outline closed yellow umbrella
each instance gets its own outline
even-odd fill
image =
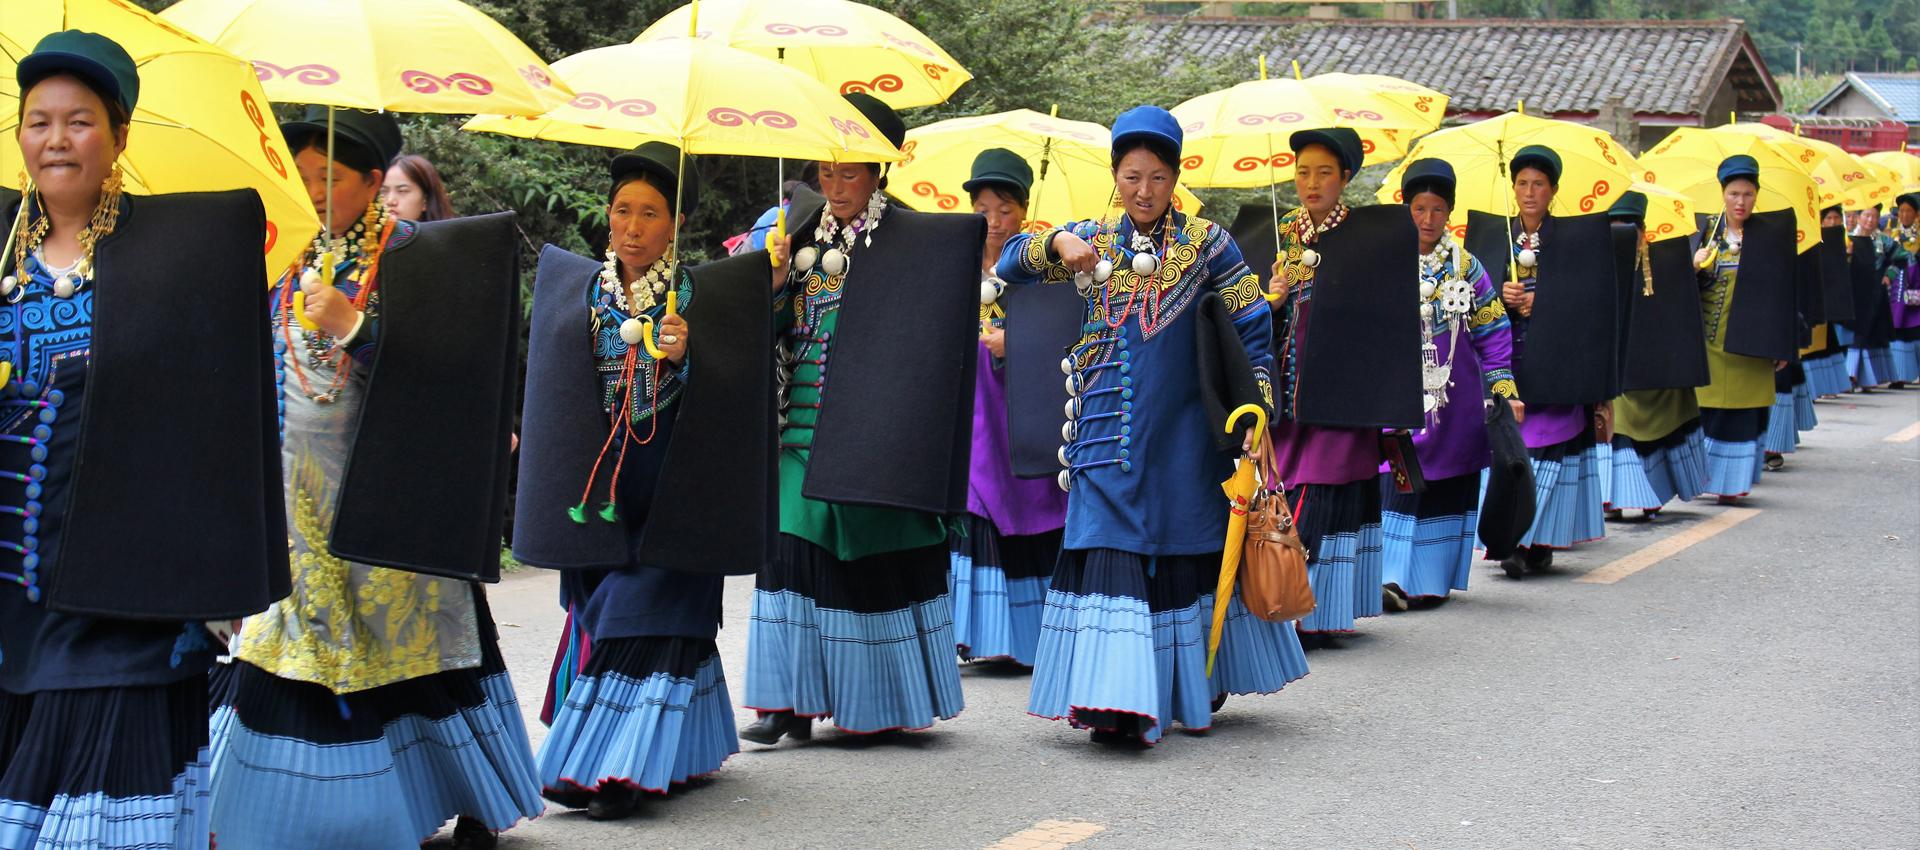
[[[704,0],[671,11],[636,37],[636,43],[688,35],[754,53],[805,73],[840,93],[867,92],[895,109],[937,104],[946,101],[958,87],[970,79],[972,75],[923,32],[885,11],[850,0]],[[698,29],[690,28],[697,16]]]
[[[1211,677],[1236,579],[1242,559],[1249,513],[1254,495],[1259,486],[1256,462],[1243,455],[1232,476],[1221,485],[1229,503],[1229,517],[1208,638],[1206,676]],[[1267,432],[1267,412],[1259,405],[1247,404],[1235,409],[1227,419],[1226,433],[1234,433],[1238,420],[1250,414],[1255,420],[1251,450],[1257,452]]]
[[[1037,232],[1067,222],[1105,216],[1114,208],[1109,129],[1097,123],[1067,120],[1025,109],[945,120],[909,130],[901,150],[905,158],[891,172],[889,190],[910,208],[930,212],[964,211],[967,198],[963,185],[970,177],[973,160],[983,150],[998,148],[1009,150],[1027,161],[1036,176],[1029,194],[1028,228]],[[1189,214],[1198,213],[1201,201],[1183,186],[1176,186],[1173,207]]]
[[[1902,151],[1882,151],[1861,155],[1861,159],[1868,163],[1881,166],[1893,172],[1900,181],[1899,192],[1920,192],[1920,156]]]
[[[268,95],[273,101],[399,112],[536,114],[566,102],[572,94],[531,49],[489,16],[457,0],[182,0],[161,14],[166,20],[253,62]]]
[[[1692,197],[1698,210],[1718,216],[1725,210],[1722,191],[1717,175],[1719,166],[1727,157],[1739,154],[1751,155],[1760,165],[1760,183],[1755,212],[1790,210],[1795,214],[1798,252],[1804,253],[1819,244],[1819,193],[1811,174],[1811,159],[1803,159],[1783,145],[1748,133],[1680,127],[1639,160],[1649,181]]]
[[[1324,74],[1306,78],[1267,78],[1263,59],[1260,78],[1188,100],[1170,110],[1184,129],[1182,180],[1196,187],[1264,187],[1294,179],[1289,137],[1298,130],[1333,127],[1351,128],[1360,136],[1366,164],[1389,162],[1404,156],[1415,138],[1440,126],[1448,99],[1445,94],[1396,78],[1377,75]]]
[[[477,115],[463,129],[527,138],[623,149],[651,140],[673,143],[687,153],[789,158],[846,162],[892,162],[902,155],[852,104],[803,73],[773,61],[708,41],[684,37],[597,48],[555,62],[553,71],[577,93],[570,101],[536,116]]]
[[[0,80],[0,128],[7,140],[0,143],[0,175],[15,175],[25,170],[21,152],[14,140],[20,96],[12,69],[43,36],[66,29],[83,29],[109,37],[126,49],[137,65],[142,83],[126,150],[120,160],[126,191],[142,194],[250,189],[260,194],[267,216],[266,252],[268,269],[285,268],[320,224],[250,64],[131,5],[110,0],[49,0],[35,3],[8,3],[0,20],[0,52],[7,59]]]

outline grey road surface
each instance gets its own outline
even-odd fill
[[[1768,475],[1748,504],[1759,512],[1728,528],[1710,521],[1728,510],[1706,501],[1672,507],[1654,524],[1609,524],[1606,540],[1557,557],[1554,573],[1517,582],[1477,563],[1470,590],[1440,608],[1363,621],[1361,636],[1309,653],[1312,674],[1275,695],[1231,699],[1207,735],[1173,734],[1149,751],[1092,746],[1085,733],[1025,714],[1028,676],[994,665],[964,667],[966,712],[926,732],[863,738],[822,729],[811,743],[745,747],[713,778],[666,799],[649,800],[630,821],[601,823],[558,807],[502,836],[501,848],[930,848],[985,849],[1046,821],[1077,821],[1075,850],[1239,847],[1410,850],[1701,848],[1911,850],[1920,847],[1920,463],[1920,440],[1888,441],[1920,432],[1920,391],[1907,389],[1819,403],[1820,423],[1782,473]],[[491,599],[536,747],[545,731],[536,718],[561,621],[554,575],[530,570],[491,588]],[[751,578],[729,580],[721,648],[736,699],[744,678]],[[1610,585],[1574,579],[1667,540],[1693,543]],[[1002,848],[1064,846],[1011,840]]]

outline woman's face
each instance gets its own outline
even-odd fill
[[[645,181],[630,180],[619,188],[608,208],[609,243],[627,273],[622,278],[630,278],[642,272],[663,256],[672,240],[673,218],[669,211],[668,201],[660,191]]]
[[[1752,214],[1757,194],[1757,186],[1749,180],[1735,178],[1723,186],[1723,198],[1727,220],[1735,224],[1744,224]]]
[[[1844,216],[1839,210],[1831,210],[1822,213],[1821,224],[1822,228],[1829,227],[1844,226]]]
[[[1546,173],[1534,167],[1523,167],[1515,173],[1513,183],[1516,205],[1522,216],[1530,220],[1537,221],[1545,217],[1557,190]]]
[[[110,128],[107,107],[98,95],[77,79],[67,74],[55,74],[34,85],[24,98],[22,116],[17,135],[27,171],[41,194],[54,203],[90,205],[96,201],[118,155],[125,149],[126,135],[124,129],[117,134]]]
[[[1113,170],[1116,192],[1129,217],[1136,223],[1152,223],[1165,215],[1171,203],[1177,181],[1177,173],[1146,147],[1137,147],[1123,156],[1119,163]]]
[[[1917,214],[1915,207],[1903,203],[1896,207],[1896,218],[1900,225],[1904,227],[1910,227],[1915,223]]]
[[[389,170],[384,180],[383,199],[388,210],[396,218],[418,221],[423,219],[426,211],[426,196],[423,190],[409,178],[404,169],[396,167]]]
[[[337,162],[333,166],[331,198],[332,206],[331,220],[327,223],[329,232],[336,236],[344,234],[364,215],[379,193],[385,174],[379,169],[363,174]],[[295,155],[295,163],[317,213],[326,215],[328,198],[328,158],[318,147],[308,146]]]
[[[821,193],[826,200],[828,209],[831,215],[843,222],[849,222],[865,210],[872,194],[877,191],[879,178],[874,169],[865,163],[840,163],[820,162],[819,175]]]
[[[1026,214],[1026,206],[1018,202],[998,188],[988,186],[980,189],[973,204],[973,211],[986,219],[987,229],[985,244],[990,260],[997,258],[997,248],[1023,228]]]
[[[1448,219],[1451,211],[1450,204],[1438,195],[1431,192],[1420,192],[1409,201],[1409,209],[1418,233],[1422,253],[1431,252],[1446,232]]]
[[[1349,176],[1343,170],[1338,157],[1324,145],[1307,145],[1297,152],[1295,163],[1295,182],[1302,206],[1315,221],[1323,220],[1339,202]]]

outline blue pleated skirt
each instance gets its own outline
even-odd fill
[[[1468,589],[1476,533],[1481,481],[1480,473],[1475,473],[1427,482],[1425,493],[1403,495],[1393,489],[1390,476],[1382,476],[1383,584],[1395,585],[1410,598],[1445,598],[1451,591]]]
[[[1292,623],[1272,623],[1252,616],[1236,596],[1231,599],[1212,679],[1206,673],[1206,655],[1220,555],[1150,557],[1112,549],[1062,551],[1046,601],[1028,708],[1029,713],[1047,719],[1066,719],[1077,728],[1136,731],[1149,743],[1158,742],[1175,723],[1195,731],[1211,727],[1211,702],[1217,695],[1272,693],[1307,674],[1307,662]]]
[[[1353,633],[1357,619],[1382,615],[1381,591],[1384,581],[1385,538],[1382,526],[1381,488],[1376,478],[1343,484],[1307,484],[1287,492],[1286,498],[1296,509],[1296,524],[1309,556],[1308,571],[1316,602],[1315,611],[1300,622],[1300,631],[1310,633]]]
[[[1896,339],[1890,342],[1888,359],[1891,381],[1910,382],[1920,381],[1920,343],[1910,339]],[[1895,334],[1903,333],[1896,329]]]
[[[1855,346],[1848,349],[1846,355],[1846,372],[1861,387],[1871,387],[1893,380],[1893,369],[1890,349],[1886,346],[1863,348]]]
[[[1634,509],[1646,511],[1659,510],[1667,499],[1653,485],[1646,467],[1646,460],[1632,439],[1622,435],[1616,435],[1611,443],[1606,507],[1610,509]]]
[[[1807,383],[1812,394],[1816,396],[1838,395],[1847,391],[1850,387],[1845,354],[1839,351],[1816,356],[1802,362],[1807,375]]]
[[[196,675],[171,685],[50,691],[27,694],[0,693],[0,847],[9,850],[156,850],[163,848],[206,849],[210,843],[206,676]]]
[[[1768,426],[1762,438],[1762,447],[1765,452],[1782,453],[1794,453],[1800,441],[1794,393],[1775,393],[1775,401],[1768,419]]]
[[[1793,419],[1796,430],[1802,432],[1811,431],[1818,426],[1818,417],[1814,402],[1814,394],[1809,382],[1802,382],[1795,385],[1793,392]]]
[[[966,659],[1009,660],[1031,668],[1039,637],[1040,620],[1051,575],[1060,549],[1062,534],[1058,530],[1037,535],[1001,536],[989,520],[969,514],[950,540],[954,632],[959,656]]]
[[[748,639],[746,706],[762,712],[789,711],[806,717],[831,718],[839,729],[861,734],[927,728],[937,720],[954,718],[964,707],[954,640],[952,598],[948,591],[950,555],[942,545],[879,554],[851,562],[840,561],[827,551],[793,535],[780,534],[775,559],[757,576]]]
[[[1585,432],[1569,441],[1545,448],[1530,450],[1535,477],[1536,512],[1534,522],[1520,542],[1521,547],[1540,546],[1562,549],[1605,537],[1604,513],[1599,453],[1591,433]]]
[[[607,785],[618,784],[664,795],[674,786],[717,771],[739,747],[728,689],[714,640],[676,637],[613,638],[595,643],[589,662],[567,692],[538,755],[538,771],[544,794],[569,805]]]
[[[215,839],[222,846],[244,848],[414,847],[455,816],[467,816],[498,832],[544,812],[535,765],[517,698],[486,618],[482,622],[483,663],[478,669],[447,671],[341,696],[319,685],[280,678],[238,660],[216,675],[212,815]]]
[[[1762,446],[1772,418],[1772,408],[1730,409],[1702,408],[1702,420],[1707,455],[1708,477],[1703,493],[1716,496],[1739,497],[1749,494],[1761,476],[1764,460]]]

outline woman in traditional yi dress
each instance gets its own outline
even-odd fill
[[[538,567],[578,567],[527,542],[538,525],[541,544],[604,522],[619,526],[618,563],[562,571],[561,600],[568,613],[568,629],[552,688],[551,729],[537,757],[544,795],[598,820],[630,816],[645,791],[665,795],[675,786],[717,770],[738,748],[732,709],[715,639],[720,625],[723,575],[678,572],[638,560],[656,501],[668,498],[659,482],[688,385],[690,340],[688,319],[667,309],[670,288],[681,311],[696,303],[692,277],[675,273],[674,222],[696,209],[702,191],[695,162],[671,145],[653,141],[612,160],[608,198],[609,245],[604,265],[550,247],[542,257],[529,349],[529,382],[585,383],[579,372],[591,369],[591,410],[558,410],[563,402],[532,390],[523,414],[522,503],[530,507],[516,517],[516,552]],[[551,506],[536,511],[526,500],[530,480],[563,473],[543,468],[552,451],[581,450],[602,449],[586,489],[597,492],[603,463],[608,498],[588,497],[567,517]],[[571,439],[579,446],[548,445]]]
[[[333,212],[322,233],[275,285],[270,322],[280,360],[283,456],[294,571],[293,595],[244,622],[233,646],[234,665],[216,683],[213,819],[218,842],[239,847],[409,846],[431,836],[452,818],[456,847],[492,847],[495,833],[543,811],[524,725],[484,595],[477,583],[349,562],[330,553],[328,539],[347,458],[355,439],[374,354],[382,339],[381,293],[409,285],[382,274],[382,259],[417,234],[417,223],[393,218],[379,196],[385,170],[400,147],[400,131],[390,114],[345,110],[335,112],[331,186],[328,177],[328,115],[318,107],[281,126],[316,207]]]
[[[1886,235],[1896,249],[1887,274],[1892,330],[1889,357],[1894,389],[1920,380],[1920,193],[1908,193],[1897,197],[1894,216]]]
[[[821,162],[818,173],[825,209],[789,215],[790,243],[774,242],[780,392],[779,529],[772,560],[757,575],[750,629],[745,703],[760,715],[739,737],[763,745],[810,737],[812,720],[829,717],[844,731],[861,734],[923,729],[964,709],[955,651],[946,514],[964,502],[964,482],[942,478],[965,450],[964,418],[973,390],[970,368],[977,336],[980,223],[977,217],[917,213],[888,206],[883,168],[877,164]],[[868,94],[846,96],[896,147],[904,141],[905,125],[890,108]],[[916,433],[922,421],[948,435],[885,448],[887,434]],[[934,375],[922,358],[936,358],[944,366]],[[919,286],[918,304],[897,297]]]
[[[1202,299],[1219,298],[1249,358],[1262,394],[1270,392],[1271,326],[1255,276],[1225,228],[1172,209],[1183,130],[1166,110],[1143,105],[1121,114],[1112,127],[1112,160],[1116,191],[1125,213],[1114,220],[1082,221],[1008,239],[999,259],[998,275],[1012,285],[1075,283],[1087,302],[1080,337],[1066,341],[1069,401],[1060,483],[1069,490],[1064,546],[1048,593],[1028,712],[1046,719],[1066,719],[1104,744],[1152,744],[1176,723],[1205,730],[1226,694],[1271,693],[1308,672],[1291,624],[1256,620],[1236,597],[1214,599],[1227,513],[1218,487],[1232,472],[1232,454],[1219,449],[1204,408],[1196,361]],[[1230,605],[1213,678],[1206,671],[1207,633],[1215,604]]]
[[[1620,519],[1626,510],[1637,510],[1649,521],[1672,500],[1689,501],[1697,496],[1707,477],[1704,440],[1700,427],[1700,414],[1693,387],[1625,390],[1613,403],[1614,427],[1609,468],[1608,519]],[[1609,217],[1617,224],[1626,223],[1634,226],[1637,242],[1644,250],[1644,219],[1647,203],[1645,194],[1629,191],[1609,209]],[[1638,288],[1643,280],[1650,286],[1667,285],[1653,280],[1650,257],[1641,249],[1628,285]]]
[[[1481,402],[1512,405],[1517,419],[1525,419],[1509,363],[1511,336],[1504,307],[1480,262],[1452,239],[1447,224],[1453,206],[1456,178],[1449,162],[1425,158],[1409,164],[1402,177],[1402,193],[1419,233],[1422,316],[1427,336],[1423,353],[1432,352],[1430,368],[1447,370],[1447,385],[1426,415],[1426,426],[1412,437],[1426,488],[1423,493],[1399,494],[1388,476],[1382,477],[1385,605],[1403,611],[1410,603],[1428,605],[1442,603],[1452,590],[1467,590],[1476,533],[1481,471],[1489,465],[1490,452]]]
[[[1812,346],[1802,353],[1802,365],[1806,374],[1808,390],[1815,399],[1833,399],[1850,388],[1846,365],[1846,348],[1838,341],[1839,327],[1837,320],[1816,324],[1811,330]],[[1845,217],[1841,207],[1836,204],[1821,211],[1821,228],[1824,235],[1830,228],[1839,229],[1842,242],[1850,245],[1844,231]],[[1812,412],[1810,403],[1805,413],[1810,419]]]
[[[1051,479],[1029,480],[1014,476],[1008,441],[1006,342],[998,296],[1005,284],[993,273],[1007,238],[1024,231],[1032,172],[1026,161],[1011,151],[995,148],[977,154],[964,189],[970,194],[974,211],[987,219],[987,238],[983,247],[982,332],[976,369],[968,511],[952,540],[955,637],[962,659],[1005,659],[1030,668],[1034,662],[1047,586],[1059,555],[1067,496]]]
[[[0,198],[13,239],[0,248],[0,523],[0,848],[203,849],[209,847],[207,673],[217,646],[203,622],[256,612],[287,591],[277,471],[266,461],[275,416],[267,376],[272,353],[256,321],[263,302],[265,215],[253,191],[182,195],[123,195],[120,157],[130,139],[141,79],[128,51],[103,35],[71,30],[49,34],[17,62],[18,142],[28,183],[22,195]]]
[[[1607,417],[1599,414],[1607,405],[1529,403],[1520,430],[1533,461],[1538,493],[1534,524],[1520,542],[1520,549],[1500,564],[1510,577],[1551,566],[1554,551],[1605,536],[1597,441],[1612,435],[1597,433],[1597,423]],[[1541,281],[1543,263],[1551,263],[1555,251],[1548,238],[1554,228],[1550,210],[1563,167],[1559,155],[1547,146],[1529,145],[1517,152],[1509,165],[1517,211],[1506,241],[1512,253],[1497,258],[1517,271],[1518,280],[1504,279],[1501,293],[1513,327],[1513,345],[1516,359],[1525,356],[1537,287]],[[1522,386],[1523,400],[1531,393]]]
[[[1867,393],[1893,380],[1891,294],[1888,290],[1888,272],[1894,265],[1900,244],[1881,231],[1881,207],[1877,204],[1870,208],[1853,212],[1849,230],[1850,260],[1854,276],[1854,318],[1839,325],[1838,340],[1847,347],[1847,371],[1852,384],[1850,392]]]
[[[1696,390],[1708,456],[1708,480],[1702,492],[1717,496],[1721,504],[1732,504],[1749,493],[1761,474],[1763,459],[1761,444],[1774,402],[1774,371],[1782,364],[1725,350],[1746,227],[1752,215],[1759,184],[1759,167],[1752,157],[1737,155],[1727,158],[1718,169],[1725,209],[1717,228],[1706,236],[1707,242],[1696,251],[1695,266],[1699,271],[1703,322],[1706,334],[1711,383]]]

